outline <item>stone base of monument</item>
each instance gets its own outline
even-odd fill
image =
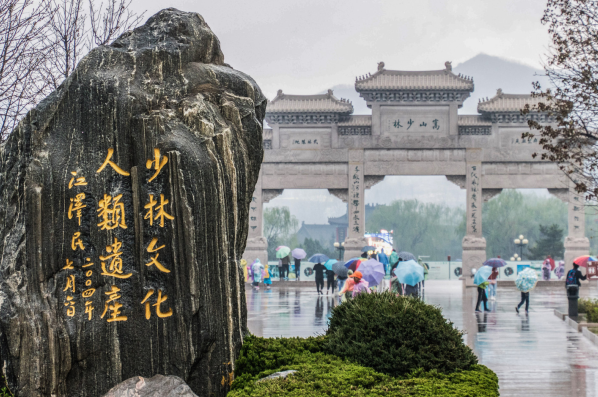
[[[174,376],[156,375],[150,378],[145,378],[138,376],[130,378],[114,387],[106,394],[102,397],[198,397],[181,378]]]
[[[486,259],[486,241],[483,237],[465,236],[462,242],[463,251],[462,258],[462,278],[464,287],[475,287],[472,275],[472,269],[476,269],[483,265]]]
[[[248,264],[252,264],[256,258],[259,258],[261,263],[264,264],[268,263],[268,256],[267,249],[268,245],[267,241],[265,237],[258,237],[254,238],[248,238],[245,250],[241,258],[246,260]]]
[[[345,250],[344,253],[344,260],[346,261],[352,258],[361,256],[362,252],[362,248],[367,245],[367,240],[364,238],[351,238],[345,240],[344,245]]]

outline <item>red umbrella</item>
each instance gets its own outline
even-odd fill
[[[345,264],[345,268],[346,267],[354,272],[357,271],[357,270],[363,261],[365,261],[365,259],[361,258],[357,259],[355,259]]]
[[[551,257],[547,257],[543,263],[543,265],[550,264],[551,268],[551,271],[555,269],[555,261]]]
[[[591,256],[586,255],[576,258],[573,262],[573,263],[579,266],[583,267],[587,267],[587,263],[590,261],[597,261],[597,259]]]

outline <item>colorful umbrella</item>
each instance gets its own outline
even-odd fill
[[[338,262],[336,259],[330,259],[324,263],[324,267],[325,266],[327,270],[333,270],[333,265]]]
[[[295,248],[292,252],[292,257],[296,259],[304,259],[307,255],[305,251],[301,248]]]
[[[515,284],[518,289],[523,292],[528,292],[534,288],[538,279],[536,271],[530,268],[526,268],[518,274]]]
[[[400,283],[407,284],[411,286],[415,286],[420,282],[424,280],[424,271],[423,267],[413,260],[411,260],[404,262],[400,262],[396,269],[393,271],[398,278]]]
[[[598,259],[595,258],[591,256],[584,255],[577,258],[572,262],[577,265],[583,267],[587,267],[587,263],[590,261],[598,261]]]
[[[289,247],[283,246],[281,246],[277,248],[276,254],[276,258],[281,259],[287,257],[290,253],[291,251]]]
[[[555,266],[555,260],[549,257],[544,260],[543,265],[547,265],[549,264],[551,268],[551,271],[554,270]]]
[[[416,261],[416,257],[412,254],[408,252],[403,251],[398,253],[399,260],[403,262],[403,261],[407,261],[411,260]]]
[[[308,259],[309,262],[316,263],[324,263],[329,260],[329,259],[330,258],[323,254],[315,254]]]
[[[474,283],[475,285],[479,285],[488,280],[488,279],[492,272],[492,267],[488,266],[482,266],[481,268],[476,271],[474,278]]]
[[[353,272],[357,271],[357,270],[362,262],[366,261],[365,260],[364,258],[353,258],[345,263],[344,266],[348,269],[353,271]]]
[[[361,252],[375,251],[376,249],[376,247],[372,246],[366,246],[362,248]]]
[[[369,260],[365,261],[359,266],[359,271],[363,274],[362,279],[368,282],[370,287],[374,286],[379,285],[381,281],[385,276],[385,272],[383,264],[379,262],[374,259]]]
[[[332,265],[332,270],[338,277],[343,279],[347,278],[349,269],[345,267],[343,262],[336,262],[336,263]]]
[[[488,266],[494,268],[502,267],[506,265],[507,264],[503,259],[499,258],[493,258],[486,260],[483,264],[484,266]]]

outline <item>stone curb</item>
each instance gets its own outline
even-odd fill
[[[598,346],[598,335],[597,335],[591,331],[590,331],[588,327],[584,327],[582,331],[582,333],[585,337],[589,339],[589,341],[593,343],[594,345]]]

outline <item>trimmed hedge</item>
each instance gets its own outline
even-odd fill
[[[598,323],[598,299],[583,298],[578,300],[578,312],[586,315],[587,322],[592,323]]]
[[[428,371],[435,370],[440,373],[449,374],[458,370],[466,370],[477,363],[477,358],[471,349],[462,342],[463,333],[443,317],[440,309],[415,298],[400,296],[386,292],[373,294],[360,294],[353,299],[345,302],[333,309],[325,340],[324,347],[326,352],[355,362],[391,376],[404,376],[417,369]]]
[[[338,357],[317,350],[325,343],[325,338],[276,338],[270,339],[247,336],[236,366],[236,378],[227,397],[295,396],[300,397],[331,396],[337,397],[346,396],[364,397],[393,396],[466,396],[494,397],[498,396],[498,380],[495,374],[484,366],[475,365],[466,371],[460,371],[447,375],[434,371],[426,372],[418,370],[403,378],[396,378]],[[291,369],[299,371],[283,379],[278,379],[255,383],[260,379],[272,373]],[[276,363],[285,363],[278,367]]]

